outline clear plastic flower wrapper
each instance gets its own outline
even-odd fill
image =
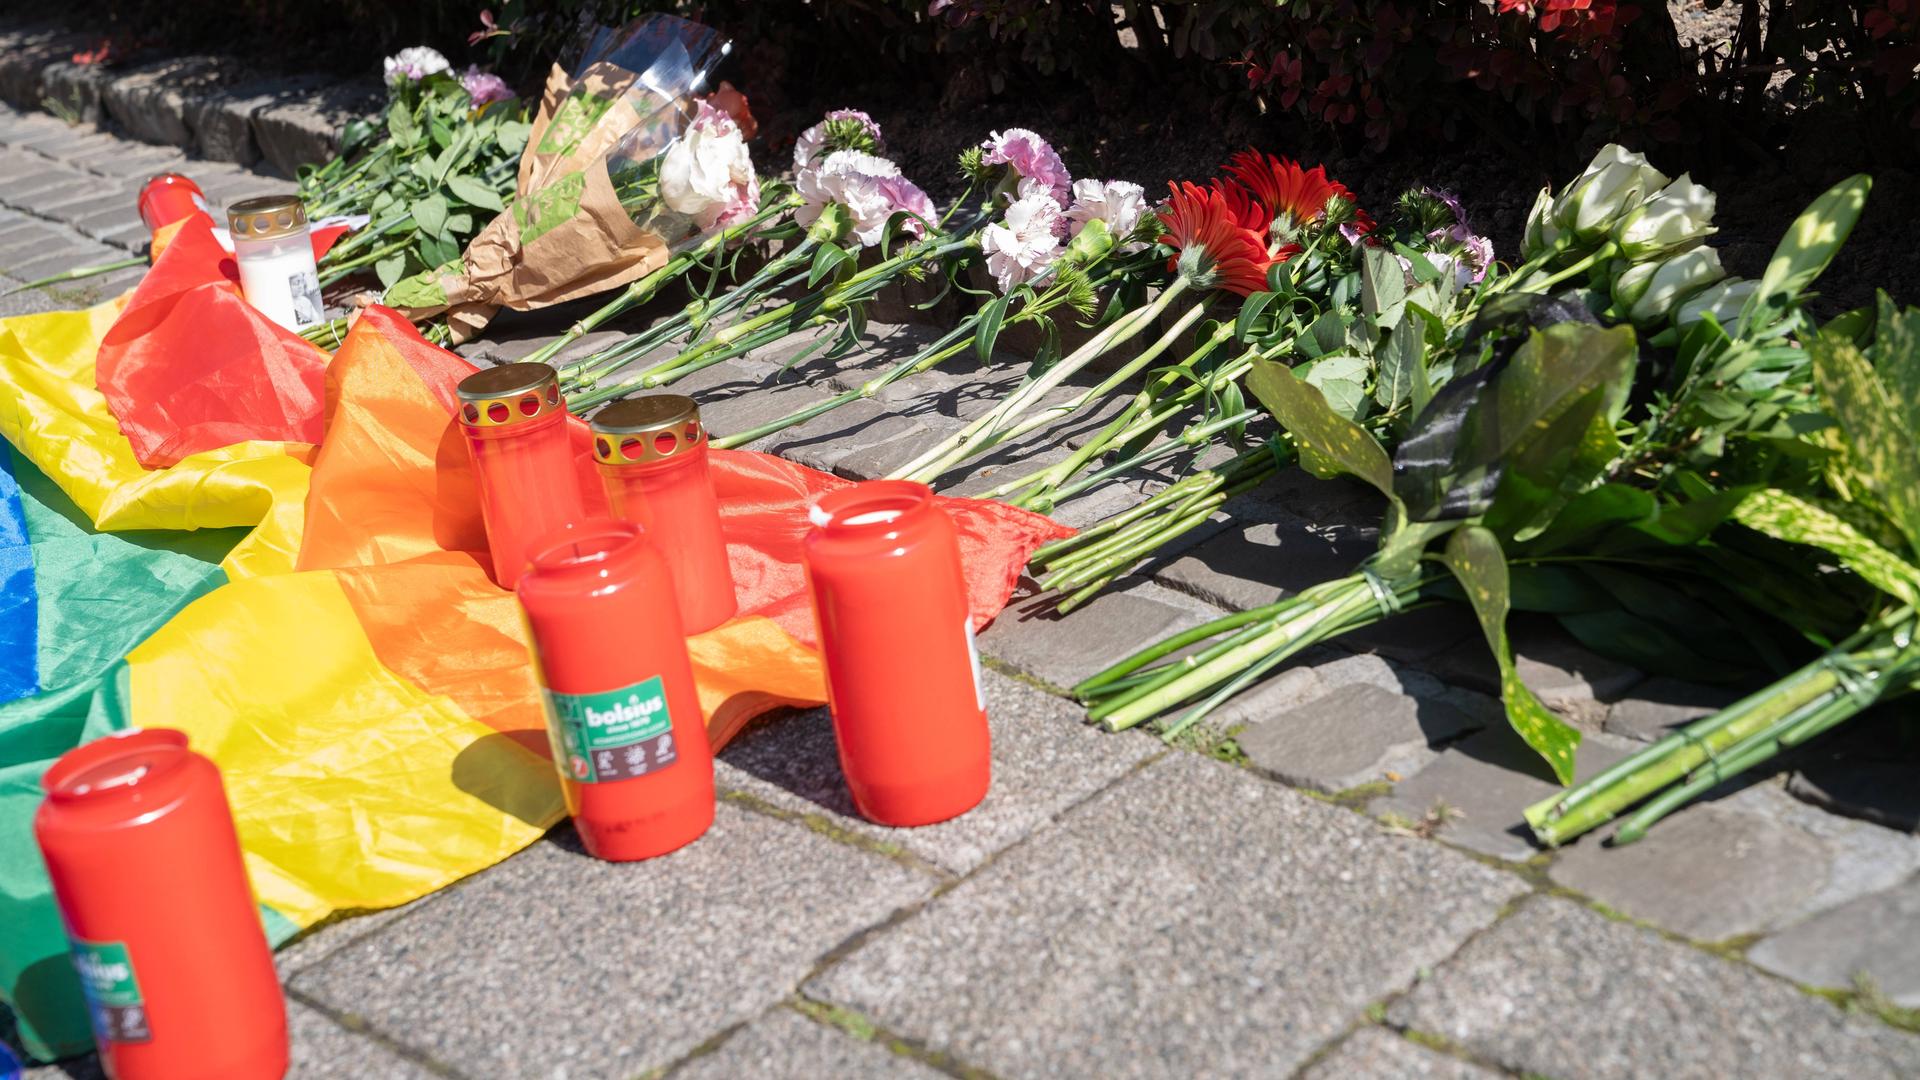
[[[670,15],[651,14],[616,29],[598,27],[583,40],[577,60],[552,70],[519,170],[514,200],[469,245],[460,259],[396,283],[384,298],[416,319],[443,312],[456,341],[474,336],[501,306],[526,311],[604,292],[627,284],[661,267],[675,250],[757,209],[758,188],[745,147],[746,134],[727,112],[699,99],[712,69],[728,52],[730,45],[706,26]]]

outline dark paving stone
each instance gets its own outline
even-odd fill
[[[1421,968],[1439,963],[1525,887],[1520,880],[1430,844],[1395,838],[1356,816],[1198,755],[1175,752],[1106,791],[811,981],[809,995],[859,1010],[888,1030],[1000,1077],[1264,1077],[1286,1075],[1355,1019],[1369,1002],[1407,985]]]
[[[1374,532],[1342,526],[1324,526],[1293,518],[1282,522],[1261,522],[1237,528],[1232,526],[1197,544],[1155,571],[1155,578],[1163,584],[1224,607],[1243,610],[1263,606],[1303,589],[1348,575],[1377,547]]]
[[[1541,897],[1470,943],[1388,1011],[1388,1023],[1440,1035],[1516,1072],[1568,1078],[1682,1078],[1843,1076],[1857,1079],[1911,1077],[1920,1071],[1920,1038],[1853,1016],[1756,971],[1661,938],[1657,933],[1607,919],[1569,901]]]
[[[1162,748],[1151,739],[1103,734],[1084,725],[1084,712],[1077,706],[995,672],[984,672],[993,749],[993,784],[984,802],[963,816],[935,825],[904,830],[869,824],[855,812],[840,767],[828,709],[818,709],[773,720],[740,736],[722,755],[721,783],[794,812],[827,814],[837,827],[900,849],[957,874],[968,874],[988,857],[1025,838]]]
[[[417,910],[295,975],[291,986],[335,1011],[466,1073],[511,1076],[630,1077],[682,1058],[714,1033],[752,1018],[789,995],[823,955],[854,934],[926,895],[934,879],[788,823],[723,805],[709,834],[675,854],[637,864],[607,864],[586,856],[568,830],[417,906]]]
[[[1548,617],[1523,612],[1510,617],[1508,627],[1519,675],[1541,700],[1580,726],[1596,730],[1604,722],[1605,703],[1619,698],[1641,681],[1642,674],[1629,666],[1588,651]],[[1423,660],[1421,666],[1447,682],[1497,694],[1499,685],[1497,669],[1483,636],[1471,636],[1454,647]]]
[[[1817,758],[1799,768],[1788,781],[1788,792],[1799,798],[1832,811],[1908,832],[1920,832],[1920,783],[1916,783],[1914,766],[1910,763],[1862,760],[1845,755]]]
[[[1863,976],[1896,1005],[1920,1009],[1920,889],[1920,877],[1914,877],[1893,888],[1865,895],[1766,938],[1751,949],[1747,957],[1758,966],[1805,984],[1836,989],[1855,989]]]

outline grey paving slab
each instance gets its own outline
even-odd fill
[[[1438,698],[1421,699],[1360,681],[1335,688],[1274,718],[1244,729],[1236,738],[1254,766],[1291,784],[1332,792],[1413,773],[1439,755],[1436,747],[1479,727],[1473,719]]]
[[[1163,748],[1153,739],[1105,734],[1087,727],[1081,708],[990,670],[984,673],[993,750],[993,781],[983,803],[959,818],[931,826],[901,829],[873,825],[858,816],[844,783],[828,710],[817,709],[780,718],[742,735],[723,753],[720,783],[788,810],[824,814],[839,828],[900,849],[957,874],[967,874],[992,855],[1021,840]]]
[[[667,1073],[671,1080],[884,1080],[940,1080],[945,1074],[876,1042],[860,1039],[840,1030],[814,1021],[783,1005],[732,1034],[718,1048]]]
[[[1730,704],[1739,697],[1738,691],[1690,682],[1657,675],[1638,684],[1626,696],[1609,707],[1604,725],[1605,731],[1644,742],[1653,742],[1669,734],[1673,729],[1708,715]]]
[[[781,419],[794,412],[826,400],[828,396],[825,392],[802,383],[785,383],[776,385],[761,385],[751,393],[736,394],[728,397],[700,399],[702,421],[715,436],[726,436]],[[764,450],[771,441],[787,434],[783,433],[748,444],[747,449]]]
[[[1772,785],[1750,788],[1732,797],[1691,805],[1657,824],[1643,839],[1623,847],[1602,846],[1597,835],[1568,849],[1548,871],[1556,883],[1581,891],[1621,912],[1695,939],[1713,941],[1774,929],[1868,893],[1892,886],[1920,869],[1920,839],[1864,822],[1833,816],[1794,800]]]
[[[384,95],[380,87],[370,81],[355,81],[314,89],[291,100],[264,106],[253,114],[254,137],[265,159],[275,169],[288,176],[294,175],[301,164],[320,162],[334,152],[338,133],[347,121],[377,110]]]
[[[41,254],[6,266],[6,272],[17,276],[23,281],[34,280],[84,267],[101,265],[126,259],[130,254],[128,250],[109,246],[83,237],[76,236]]]
[[[866,448],[883,445],[896,440],[918,442],[926,437],[928,429],[917,420],[893,412],[886,407],[870,400],[856,400],[764,439],[757,446],[821,471],[829,471],[847,455]]]
[[[1494,1080],[1503,1074],[1419,1045],[1392,1032],[1376,1027],[1366,1027],[1357,1031],[1341,1042],[1336,1049],[1302,1073],[1301,1080],[1465,1080]]]
[[[1764,939],[1752,947],[1746,956],[1756,965],[1804,984],[1835,989],[1855,989],[1863,977],[1897,1006],[1920,1009],[1920,899],[1920,877],[1913,877],[1889,889],[1864,895]]]
[[[1393,813],[1416,822],[1442,808],[1447,821],[1436,834],[1446,841],[1486,854],[1518,862],[1539,853],[1521,816],[1525,807],[1561,789],[1546,763],[1503,722],[1496,722],[1450,747],[1431,763],[1396,786],[1390,795],[1374,801],[1369,808],[1373,813]],[[1576,780],[1593,775],[1637,749],[1639,745],[1607,735],[1587,735],[1576,754]]]
[[[1376,530],[1340,525],[1326,525],[1295,519],[1232,526],[1197,544],[1154,572],[1157,581],[1226,608],[1247,609],[1263,606],[1300,590],[1348,575],[1378,546]]]
[[[286,1080],[331,1080],[344,1077],[377,1077],[381,1080],[430,1080],[439,1074],[397,1053],[366,1035],[349,1030],[322,1013],[296,1001],[288,1001],[290,1059]]]
[[[1039,595],[1013,601],[978,638],[982,653],[1055,687],[1068,688],[1143,647],[1224,614],[1200,602],[1149,582],[1138,581],[1109,590],[1062,617],[1056,610],[1058,596]]]
[[[1463,605],[1445,603],[1406,611],[1340,636],[1339,643],[1343,648],[1374,653],[1398,661],[1417,665],[1429,657],[1467,641],[1475,640],[1481,632],[1469,609]]]
[[[1392,837],[1365,820],[1201,755],[1175,752],[1104,792],[809,982],[808,995],[856,1009],[886,1029],[998,1076],[1213,1077],[1285,1075],[1355,1019],[1367,1003],[1408,984],[1421,968],[1438,963],[1525,887],[1521,880],[1430,844]]]
[[[821,957],[843,941],[927,894],[935,879],[784,822],[723,804],[708,835],[675,854],[637,864],[608,864],[585,855],[567,828],[294,976],[291,987],[336,1012],[464,1072],[513,1076],[628,1077],[675,1062],[710,1037],[785,998]]]
[[[1539,897],[1470,943],[1388,1011],[1388,1023],[1443,1036],[1514,1071],[1576,1080],[1599,1078],[1847,1077],[1854,1080],[1913,1076],[1920,1068],[1920,1038],[1841,1011],[1761,972],[1661,938],[1656,932],[1615,922],[1569,901]]]
[[[1607,702],[1619,699],[1642,680],[1642,672],[1587,650],[1549,617],[1522,613],[1510,617],[1508,627],[1519,675],[1542,701],[1583,728],[1596,729],[1604,723]],[[1449,683],[1497,693],[1499,674],[1483,638],[1474,637],[1421,662],[1421,666]]]

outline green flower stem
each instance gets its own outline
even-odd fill
[[[547,363],[570,344],[607,321],[648,301],[667,282],[676,279],[709,256],[731,244],[744,239],[771,218],[798,205],[797,196],[763,207],[748,220],[715,232],[687,251],[676,254],[660,267],[631,283],[612,299],[568,328],[564,333],[525,358],[525,362]]]
[[[1070,693],[1077,699],[1083,701],[1109,694],[1125,686],[1125,680],[1143,668],[1192,645],[1253,623],[1268,620],[1283,610],[1294,605],[1296,601],[1291,598],[1268,605],[1228,615],[1164,639],[1104,669],[1073,687]],[[1190,666],[1194,661],[1182,661]]]
[[[894,479],[912,479],[930,483],[979,450],[1006,440],[1006,425],[1065,380],[1101,356],[1143,332],[1188,287],[1185,278],[1176,278],[1154,301],[1121,317],[1038,377],[1023,384],[995,408],[890,475]],[[1157,355],[1204,311],[1204,302],[1195,305],[1157,344],[1152,355]]]
[[[1163,683],[1148,685],[1104,701],[1089,712],[1089,719],[1100,721],[1111,731],[1132,728],[1174,706],[1231,679],[1248,667],[1277,655],[1284,658],[1346,630],[1375,621],[1387,613],[1362,575],[1357,574],[1313,587],[1298,594],[1295,606],[1280,613],[1262,632],[1210,660],[1179,671],[1175,677]],[[1417,598],[1420,580],[1414,579],[1390,585],[1402,603]]]
[[[856,388],[763,425],[712,441],[715,448],[729,449],[749,444],[767,436],[808,421],[854,401],[871,399],[892,382],[929,369],[971,347],[971,338],[979,317],[974,315],[920,352],[898,363],[882,374]]]
[[[1166,440],[1055,490],[1043,500],[1032,502],[1022,499],[1012,500],[1013,504],[1045,513],[1054,507],[1127,472],[1165,457],[1204,445],[1215,435],[1258,418],[1262,413],[1258,410],[1249,409],[1184,429],[1179,436]],[[1156,419],[1166,416],[1164,412],[1155,414]]]
[[[343,262],[331,264],[326,275],[319,281],[322,287],[328,286],[350,275],[353,271],[407,248],[414,241],[411,236],[401,238],[359,257]]]
[[[570,395],[566,400],[569,410],[578,414],[594,406],[639,390],[659,388],[670,384],[695,372],[763,347],[791,333],[815,327],[831,321],[828,315],[813,315],[796,326],[764,328],[757,335],[732,339],[722,348],[701,350],[698,355],[679,363],[680,358],[658,365],[634,377],[608,386]]]
[[[80,280],[129,268],[142,267],[148,265],[148,260],[144,255],[111,263],[95,266],[78,268],[26,283],[0,294],[3,296],[71,281]]]
[[[1081,584],[1121,563],[1131,563],[1142,546],[1166,531],[1170,523],[1179,524],[1208,517],[1226,501],[1227,493],[1216,488],[1201,488],[1190,493],[1165,513],[1136,521],[1127,528],[1076,554],[1072,560],[1063,560],[1051,569],[1042,583],[1045,589],[1054,591]]]
[[[1526,291],[1544,294],[1555,285],[1589,270],[1594,266],[1611,258],[1618,253],[1618,246],[1609,241],[1585,257],[1537,282],[1528,282]]]
[[[1528,807],[1524,814],[1538,840],[1555,847],[1605,824],[1623,810],[1657,794],[1662,795],[1629,822],[1635,829],[1621,844],[1641,835],[1653,822],[1724,777],[1772,756],[1783,745],[1791,745],[1856,714],[1884,694],[1906,689],[1914,670],[1920,667],[1920,650],[1914,647],[1912,609],[1902,609],[1810,664],[1718,713],[1683,728],[1576,787]],[[1870,686],[1873,692],[1856,699],[1840,672],[1857,671],[1856,685]],[[1679,789],[1666,790],[1687,777]]]

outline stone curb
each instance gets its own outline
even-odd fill
[[[146,59],[126,67],[75,64],[72,56],[89,44],[85,36],[50,25],[0,22],[0,99],[23,109],[48,112],[145,142],[183,149],[209,160],[251,165],[261,161],[282,175],[293,176],[302,164],[324,160],[336,151],[338,130],[348,119],[377,110],[385,92],[376,78],[341,80],[324,75],[300,74],[221,85],[221,71],[231,65],[230,58],[188,55]]]

